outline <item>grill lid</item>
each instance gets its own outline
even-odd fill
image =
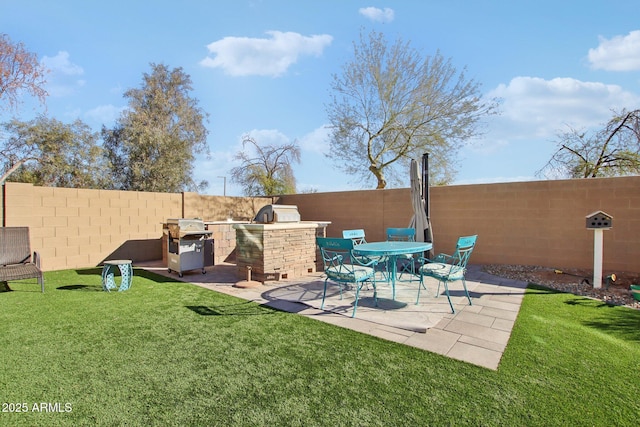
[[[180,238],[186,236],[192,236],[212,234],[212,232],[206,231],[204,222],[199,219],[167,219],[167,227],[169,231],[169,235],[173,238]]]
[[[267,205],[260,209],[255,217],[254,222],[259,223],[285,223],[300,222],[300,215],[296,205],[277,205],[273,204],[271,205]]]

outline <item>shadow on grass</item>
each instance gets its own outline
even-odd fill
[[[637,327],[640,325],[640,311],[626,308],[619,307],[617,310],[613,310],[607,313],[606,319],[596,319],[582,322],[584,325],[594,328],[624,340],[636,343],[640,343],[640,328]]]
[[[133,280],[135,281],[135,277],[141,277],[157,283],[184,283],[174,279],[142,269],[134,268]],[[79,284],[63,285],[55,288],[58,290],[92,292],[104,292],[101,284],[87,284],[77,283]],[[95,276],[101,281],[102,270],[101,266],[96,268],[78,269],[75,270],[76,274],[80,276]],[[119,277],[119,273],[114,276]]]
[[[532,283],[530,283],[526,289],[519,290],[516,292],[487,292],[469,291],[470,298],[479,298],[483,296],[490,295],[503,295],[512,296],[528,294],[539,295],[546,295],[553,294],[561,292],[548,288]],[[466,297],[464,290],[454,290],[450,289],[449,292],[451,297]],[[446,295],[443,286],[441,286],[440,291],[440,295]]]
[[[579,306],[596,309],[607,308],[610,310],[598,312],[603,316],[581,322],[585,326],[597,329],[607,334],[623,340],[636,343],[640,343],[640,328],[637,327],[640,325],[640,311],[626,307],[622,307],[602,301],[584,297],[577,297],[564,302],[568,305]]]
[[[185,307],[202,316],[245,316],[268,315],[274,314],[280,310],[260,305],[250,301],[245,301],[234,304],[230,304],[217,306],[205,306],[201,305],[191,306],[185,306]]]
[[[68,285],[60,286],[55,289],[60,290],[83,291],[96,292],[102,292],[103,290],[101,286],[93,285],[77,284],[73,284],[75,285]]]
[[[564,302],[565,305],[597,309],[605,308],[609,310],[597,310],[598,316],[594,316],[589,320],[581,321],[583,325],[596,329],[622,340],[639,343],[640,339],[640,311],[607,303],[601,300],[575,295]],[[562,293],[569,294],[569,293],[546,288],[538,285],[530,284],[530,289],[536,289],[535,294],[547,294],[549,295]]]
[[[157,283],[184,283],[184,282],[159,274],[140,268],[134,268],[133,277],[142,277],[148,279]],[[88,269],[79,269],[75,270],[78,275],[91,275],[102,276],[102,268],[90,268]]]
[[[185,282],[166,276],[142,269],[134,268],[134,277],[138,276],[139,277],[143,277],[157,283],[179,283],[184,284]]]

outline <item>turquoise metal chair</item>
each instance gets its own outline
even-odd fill
[[[387,228],[387,241],[406,241],[415,242],[415,228]],[[411,281],[415,276],[415,259],[413,254],[406,254],[398,258],[402,264],[400,272],[399,280],[401,280],[404,273],[408,273],[411,274]]]
[[[365,236],[365,231],[362,229],[351,229],[342,231],[343,238],[352,240],[355,247],[360,244],[367,243]],[[365,263],[369,261],[375,260],[377,261],[378,271],[380,271],[386,281],[387,276],[385,271],[386,269],[385,264],[386,258],[381,256],[379,257],[367,257],[359,256],[360,260]]]
[[[355,245],[366,243],[365,235],[365,231],[362,229],[353,229],[349,230],[343,230],[342,234],[344,239],[351,239]]]
[[[475,246],[478,235],[464,236],[459,238],[453,255],[448,255],[443,253],[439,254],[432,260],[421,258],[422,264],[419,269],[420,277],[420,283],[416,304],[420,303],[419,302],[421,288],[424,286],[424,277],[432,277],[438,280],[438,289],[436,293],[436,298],[439,294],[440,284],[444,284],[445,292],[447,296],[452,312],[455,313],[454,307],[451,301],[449,290],[449,282],[461,281],[470,306],[473,305],[466,286],[465,276],[467,264]]]
[[[329,279],[339,284],[340,294],[342,300],[342,288],[349,284],[354,284],[355,288],[355,302],[352,317],[355,317],[361,288],[367,283],[371,283],[374,291],[374,303],[377,307],[377,294],[375,277],[377,260],[370,260],[364,263],[359,257],[355,257],[352,252],[354,247],[353,241],[350,239],[316,237],[316,242],[320,249],[324,266],[325,278],[321,309],[324,309],[327,289],[327,283]]]

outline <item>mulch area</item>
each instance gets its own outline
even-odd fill
[[[555,269],[546,267],[517,265],[485,265],[482,270],[493,275],[537,284],[552,289],[601,300],[612,305],[623,305],[633,308],[640,309],[640,302],[634,299],[630,289],[630,284],[640,284],[640,274],[636,273],[616,272],[616,282],[604,280],[600,289],[593,289],[593,271],[584,269]],[[605,272],[604,278],[615,272]]]

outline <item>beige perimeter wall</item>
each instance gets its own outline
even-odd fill
[[[230,215],[235,219],[252,218],[260,207],[271,202],[271,198],[258,199],[229,197],[201,196],[195,193],[161,193],[40,187],[22,183],[5,183],[2,200],[2,226],[28,226],[30,230],[31,246],[41,254],[43,270],[54,270],[97,266],[107,259],[131,259],[137,262],[162,259],[162,225],[168,218],[200,218],[213,221],[226,219]]]
[[[432,221],[435,251],[451,253],[458,236],[478,234],[478,244],[470,262],[483,263],[538,265],[560,269],[593,267],[594,232],[586,229],[585,216],[600,209],[613,216],[613,228],[604,232],[604,254],[603,269],[611,271],[640,272],[640,177],[611,178],[432,187],[430,191]],[[339,237],[343,229],[364,228],[369,241],[384,240],[386,227],[407,227],[412,217],[409,189],[346,192],[291,195],[283,196],[280,203],[297,205],[303,220],[328,220],[333,222],[327,229],[327,236]]]
[[[38,187],[29,184],[7,183],[4,187],[1,216],[3,226],[30,226],[32,248],[41,252],[44,270],[98,266],[104,259],[123,258],[139,261],[162,259],[162,223],[169,218],[201,218],[207,221],[226,220],[229,216],[237,220],[251,220],[262,206],[272,203],[297,205],[303,221],[332,221],[327,230],[327,236],[340,236],[343,229],[364,228],[369,241],[384,240],[386,227],[406,227],[412,216],[409,189],[376,190],[289,195],[278,198],[253,198],[204,196],[193,193],[154,193]],[[504,263],[538,265],[563,269],[576,267],[591,268],[593,264],[593,248],[594,232],[585,228],[585,216],[592,212],[602,210],[613,216],[613,229],[604,232],[604,270],[640,272],[640,177],[612,178],[433,187],[430,191],[435,250],[439,252],[451,252],[459,235],[478,234],[479,238],[471,263]]]

